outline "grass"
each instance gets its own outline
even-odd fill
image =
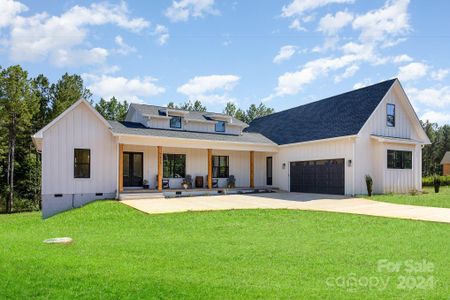
[[[450,208],[450,186],[440,186],[440,192],[436,194],[433,187],[424,187],[424,191],[427,193],[414,195],[408,194],[394,194],[376,195],[371,196],[373,197],[364,196],[362,197],[369,199],[379,201],[394,203],[424,206],[439,207]]]
[[[328,298],[334,299],[387,298],[447,298],[450,294],[450,258],[448,251],[450,244],[450,226],[446,224],[333,213],[278,210],[242,210],[211,212],[195,212],[159,215],[147,215],[114,201],[91,203],[83,208],[61,214],[43,221],[38,213],[26,213],[0,216],[0,299],[25,298],[61,299],[66,298],[128,298],[209,298],[224,299],[247,298]],[[435,284],[426,288],[403,289],[398,287],[402,276],[409,276],[415,280],[421,280],[418,276],[432,276]],[[424,260],[433,264],[433,272],[407,273],[405,264]],[[400,272],[377,271],[377,263],[383,259],[402,264]],[[74,237],[74,243],[67,245],[50,245],[41,243],[44,239],[64,236]],[[326,284],[341,279],[357,278],[362,283],[345,287]],[[379,285],[371,288],[364,286],[364,279],[389,280],[386,290]]]

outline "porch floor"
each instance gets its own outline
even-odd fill
[[[225,188],[211,188],[213,189],[203,188],[182,189],[177,188],[165,189],[161,192],[155,189],[126,189],[121,193],[119,195],[119,200],[143,199],[166,198],[180,197],[201,196],[207,196],[229,194],[249,194],[256,193],[277,191],[278,188],[263,186],[265,187],[257,187],[253,188],[247,187]]]

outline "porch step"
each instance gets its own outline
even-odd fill
[[[144,193],[140,192],[138,193],[121,193],[119,196],[119,200],[128,200],[147,199],[152,199],[165,198],[165,197],[163,193]]]

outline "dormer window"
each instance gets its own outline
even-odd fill
[[[388,103],[387,106],[386,110],[387,120],[387,126],[390,127],[395,127],[395,105],[393,104]]]
[[[182,127],[181,122],[181,117],[179,116],[172,116],[170,120],[170,128],[176,128],[180,129]]]
[[[225,132],[225,121],[217,121],[215,125],[215,132]]]

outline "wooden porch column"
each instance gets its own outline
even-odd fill
[[[160,193],[162,190],[163,169],[163,155],[162,146],[157,146],[158,165],[157,185],[157,188]]]
[[[119,170],[118,174],[119,178],[118,177],[119,187],[119,192],[123,192],[123,144],[119,144]]]
[[[208,184],[208,189],[212,189],[212,149],[208,149],[208,179],[207,186]]]
[[[254,188],[254,151],[250,151],[250,187],[253,188]]]

